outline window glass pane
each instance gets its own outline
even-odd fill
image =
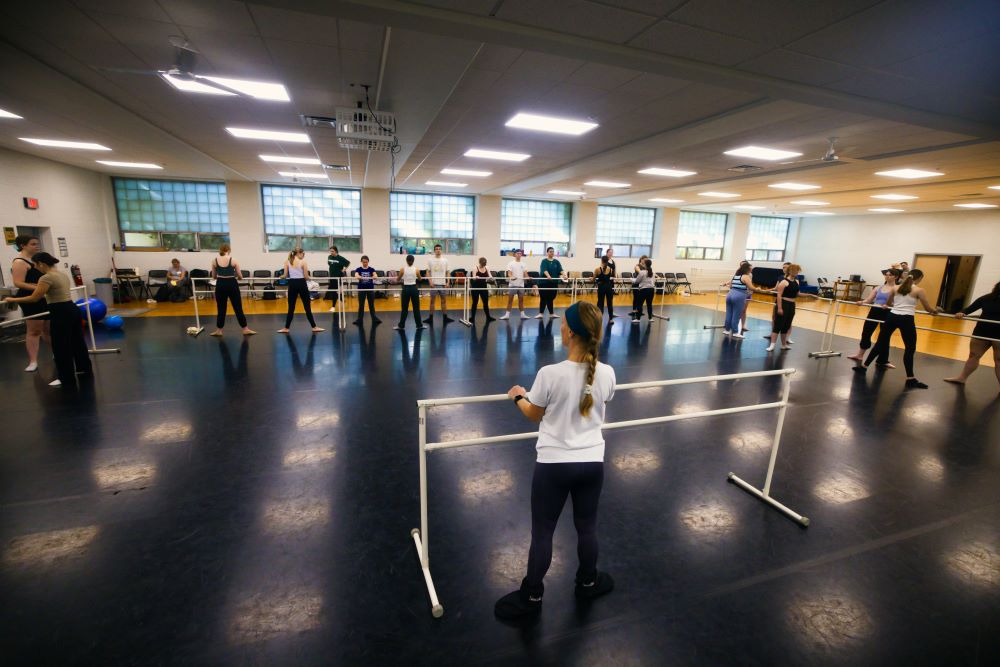
[[[230,234],[200,234],[199,239],[200,249],[203,251],[217,251],[220,245],[224,243],[229,244],[230,242]]]
[[[133,247],[160,247],[160,243],[159,234],[155,233],[143,233],[125,232],[123,235],[123,242],[126,248]]]
[[[297,236],[275,235],[268,235],[268,251],[280,251],[289,252],[297,246]]]
[[[472,254],[475,225],[475,198],[471,196],[418,193],[394,192],[390,194],[390,215],[391,247],[393,252],[399,252],[401,246],[406,252],[417,254],[432,252],[434,244],[440,243],[446,253],[450,254],[448,239],[457,241],[450,246],[464,251],[456,254]]]
[[[767,261],[784,261],[784,250],[773,250],[766,253],[768,254]]]
[[[786,218],[758,216],[751,216],[750,220],[747,247],[752,249],[775,250],[785,250],[790,219]]]
[[[651,246],[653,237],[655,214],[655,209],[648,208],[602,205],[598,205],[596,240],[599,245],[630,244],[641,244],[645,247]],[[624,246],[615,245],[615,253],[620,254],[619,248]],[[629,256],[627,252],[620,256]]]
[[[472,254],[472,239],[449,239],[446,245],[445,252],[448,254]]]
[[[645,245],[632,245],[632,257],[640,257],[644,255],[650,258],[651,254],[651,246]]]
[[[675,254],[675,258],[679,259],[683,259],[687,258],[687,248],[682,246],[677,246]]]
[[[687,259],[703,259],[705,255],[705,249],[700,247],[687,247]]]
[[[678,246],[723,248],[725,244],[725,235],[728,216],[725,214],[696,211],[681,211],[680,215],[677,242]]]
[[[361,237],[337,237],[333,239],[333,244],[338,246],[338,251],[345,252],[361,252],[362,249],[361,244]]]
[[[361,208],[360,191],[354,190],[331,188],[273,185],[261,185],[265,231],[268,235],[329,237],[334,236],[358,237],[361,233]]]
[[[704,259],[709,260],[722,260],[722,248],[704,248]]]
[[[630,245],[624,245],[616,244],[611,246],[616,257],[628,257],[632,256],[632,249]],[[639,255],[634,255],[637,257]]]
[[[524,241],[522,245],[522,249],[525,256],[544,256],[547,245],[545,241]]]
[[[306,251],[327,251],[330,244],[330,237],[322,236],[306,236],[301,238],[300,247]]]
[[[152,231],[181,232],[228,232],[228,212],[225,183],[202,183],[122,178],[112,178],[120,232]],[[201,188],[200,194],[195,188]]]
[[[165,233],[161,235],[162,248],[169,250],[182,250],[197,249],[196,234],[192,233]]]
[[[572,205],[568,203],[511,199],[503,199],[501,209],[501,238],[511,240],[504,242],[504,248],[508,247],[507,243],[517,244],[522,241],[540,242],[543,246],[542,254],[545,246],[560,243],[568,244],[570,238],[572,211]]]

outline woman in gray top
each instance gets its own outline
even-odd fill
[[[633,287],[636,291],[634,310],[632,314],[632,325],[638,325],[641,318],[644,303],[646,306],[648,319],[652,322],[653,316],[654,276],[651,259],[646,258],[640,261],[643,262],[638,266],[639,270],[633,280]]]

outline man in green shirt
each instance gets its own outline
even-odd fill
[[[328,284],[328,289],[327,298],[333,302],[329,312],[335,312],[339,294],[338,291],[340,280],[336,280],[345,277],[345,270],[350,265],[350,261],[340,255],[336,245],[330,247],[329,251],[328,262],[329,271],[331,279]]]
[[[552,318],[558,318],[553,309],[554,302],[560,279],[564,277],[564,272],[560,262],[555,258],[554,247],[549,247],[546,251],[546,258],[541,261],[539,272],[540,273],[539,286],[540,304],[538,313],[534,318],[541,319],[546,308]]]

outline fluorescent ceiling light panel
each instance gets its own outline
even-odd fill
[[[871,208],[867,210],[872,212],[887,213],[903,212],[903,209],[891,208]]]
[[[742,196],[734,193],[711,191],[704,192],[698,193],[699,196],[711,197],[720,198],[736,198]]]
[[[485,149],[474,148],[467,150],[463,155],[467,157],[500,160],[507,161],[520,162],[532,157],[528,154],[516,153]]]
[[[0,118],[17,119],[22,119],[23,117],[19,115],[7,111],[3,109],[0,109]]]
[[[321,165],[321,161],[317,158],[303,157],[294,157],[279,155],[271,155],[261,154],[258,158],[266,162],[289,164],[316,165],[316,166]]]
[[[128,168],[145,169],[162,169],[162,166],[151,163],[133,162],[113,161],[97,160],[96,162],[107,166]]]
[[[309,137],[305,133],[281,131],[276,131],[247,128],[227,127],[225,130],[235,137],[249,139],[270,140],[282,142],[297,143],[309,143]]]
[[[611,181],[595,180],[584,182],[584,185],[596,187],[611,188],[628,188],[632,186],[628,183]]]
[[[801,156],[803,153],[793,152],[751,145],[723,152],[724,154],[734,156],[753,158],[770,161],[774,161]]]
[[[100,144],[89,142],[84,142],[29,138],[20,137],[20,140],[30,143],[42,146],[60,148],[65,148],[91,150],[110,151],[111,149]]]
[[[878,199],[893,201],[897,201],[914,200],[919,198],[917,196],[900,194],[890,193],[888,194],[877,195],[871,196],[871,198]]]
[[[817,185],[791,182],[780,182],[782,183],[768,184],[769,188],[797,191],[802,191],[807,190],[818,189],[822,186]]]
[[[767,207],[756,205],[734,205],[733,208],[743,210],[763,210]]]
[[[831,216],[836,214],[831,212],[821,211],[805,211],[804,214],[818,216]]]
[[[440,173],[448,175],[470,176],[475,177],[487,177],[492,175],[492,172],[488,171],[473,170],[450,168],[444,168]]]
[[[981,203],[963,203],[961,204],[955,204],[954,206],[958,207],[974,209],[995,208],[999,207],[997,204]]]
[[[317,173],[311,172],[278,171],[279,175],[291,178],[322,178],[324,179],[329,178],[325,172],[319,172]]]
[[[466,187],[468,184],[464,183],[443,181],[430,180],[425,182],[428,185],[434,186],[451,187]]]
[[[931,177],[945,175],[941,172],[907,168],[875,172],[875,175],[907,179],[914,179]]]
[[[639,174],[644,174],[679,178],[698,174],[697,172],[665,168],[653,167],[638,171]]]
[[[504,124],[508,127],[578,136],[588,132],[598,127],[598,123],[523,113],[518,113]]]
[[[556,190],[552,190],[547,192],[550,194],[564,195],[573,196],[585,196],[586,193],[582,191],[557,190]]]
[[[185,79],[174,77],[169,74],[161,74],[162,78],[173,87],[184,92],[190,92],[222,96],[235,96],[235,93],[223,90],[197,81],[198,80]]]
[[[815,206],[824,206],[829,205],[829,202],[820,200],[794,200],[789,203],[794,205]]]
[[[652,202],[669,203],[683,203],[684,200],[668,198],[652,198],[648,200]]]
[[[282,84],[209,76],[198,76],[199,79],[203,79],[220,84],[257,99],[289,102],[290,98],[286,89]]]

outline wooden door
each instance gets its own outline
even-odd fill
[[[917,254],[915,259],[913,268],[920,269],[925,275],[920,285],[925,290],[928,302],[933,305],[937,304],[947,269],[949,256],[941,255],[925,255]]]

